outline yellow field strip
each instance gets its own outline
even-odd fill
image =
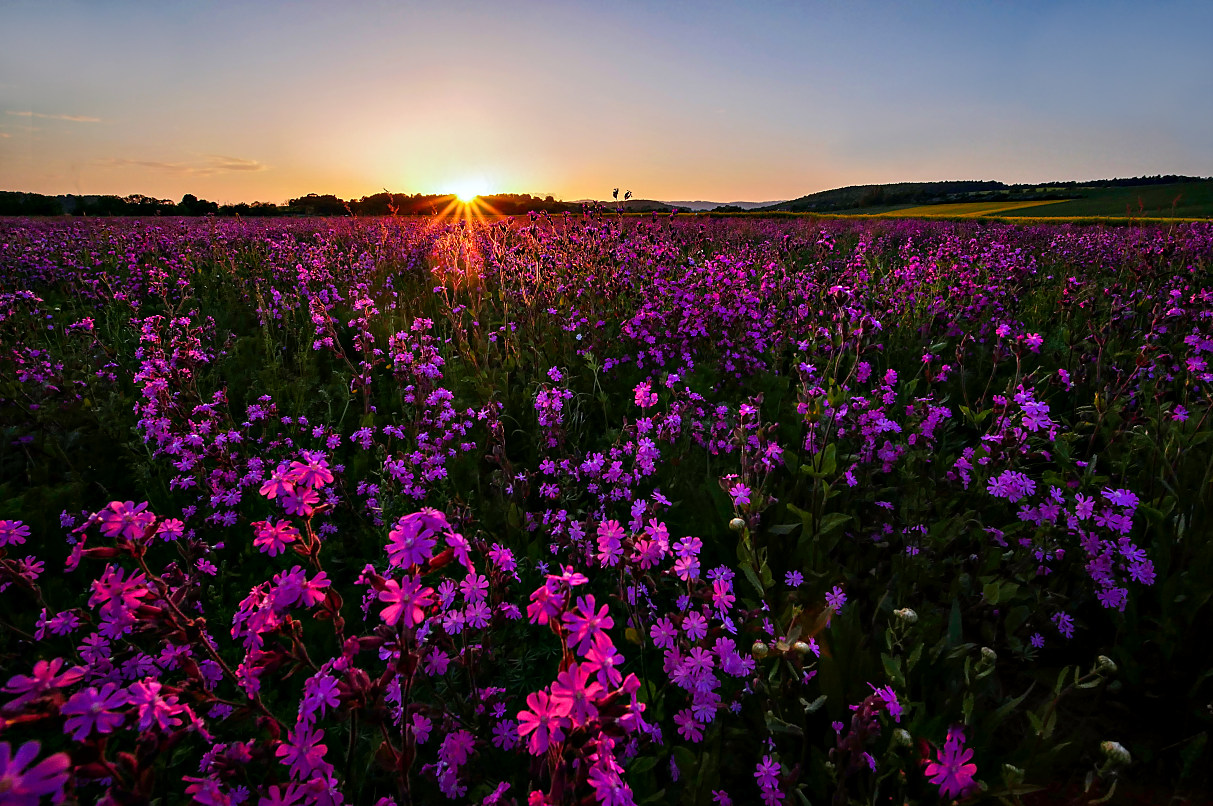
[[[950,203],[920,206],[877,214],[875,217],[899,217],[903,216],[920,217],[973,217],[1063,202],[1068,200],[1048,200],[1046,201],[1014,201],[992,202]]]

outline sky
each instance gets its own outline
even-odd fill
[[[278,2],[0,0],[0,189],[44,193],[141,194],[177,200],[187,193],[218,202],[282,201],[311,192],[355,198],[387,190],[406,193],[505,192],[603,199],[617,186],[649,200],[780,201],[843,185],[964,179],[1036,182],[1166,174],[1213,176],[1213,1],[977,2],[754,1],[470,2]]]

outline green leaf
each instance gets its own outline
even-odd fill
[[[958,598],[954,598],[952,602],[948,625],[947,638],[947,642],[949,646],[955,646],[961,643],[962,639],[962,627],[960,606]]]
[[[627,768],[628,775],[640,775],[647,772],[657,765],[660,755],[655,753],[638,756]]]
[[[852,516],[848,514],[834,512],[826,514],[822,517],[820,526],[818,532],[818,536],[824,536],[829,534],[839,528],[850,520]]]
[[[806,715],[814,713],[819,710],[827,702],[827,695],[823,694],[819,696],[811,703],[800,697],[800,701]]]
[[[983,597],[986,602],[991,605],[997,605],[999,600],[1000,587],[997,582],[989,582],[983,586]]]
[[[747,564],[742,566],[743,573],[747,579],[759,594],[761,596],[765,597],[765,589],[751,566]]]
[[[783,733],[801,737],[805,734],[800,726],[791,724],[779,718],[769,711],[766,715],[766,725],[769,732],[776,733]]]
[[[905,684],[904,677],[901,668],[901,659],[891,657],[885,653],[881,653],[881,660],[886,674],[892,683],[899,688],[904,688]]]

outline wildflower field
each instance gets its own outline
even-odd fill
[[[595,212],[553,219],[0,220],[0,802],[272,804],[652,804],[1059,803],[1203,801],[1210,787],[1213,422],[1213,224],[1107,227],[890,220],[631,218]]]

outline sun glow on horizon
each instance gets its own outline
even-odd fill
[[[466,177],[451,184],[451,191],[463,204],[470,204],[478,198],[492,193],[488,182],[482,177]]]

